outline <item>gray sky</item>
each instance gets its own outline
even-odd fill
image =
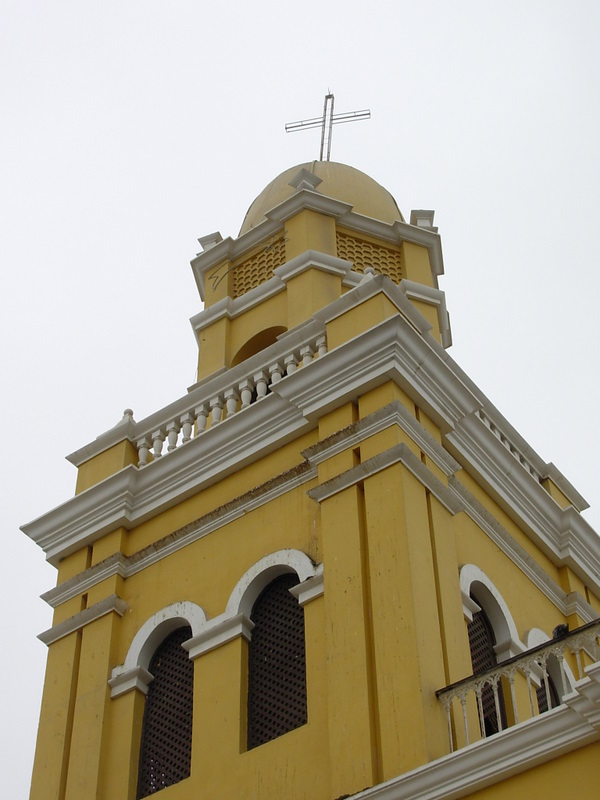
[[[326,89],[334,91],[337,111],[371,108],[372,120],[334,128],[332,158],[364,170],[391,191],[407,218],[412,208],[434,208],[442,239],[446,272],[439,284],[446,292],[454,339],[451,354],[546,461],[553,461],[593,506],[584,516],[600,530],[597,405],[600,385],[596,339],[600,282],[598,264],[600,75],[599,36],[600,6],[597,1],[507,0],[502,3],[387,0],[278,3],[106,0],[102,2],[5,0],[0,3],[0,171],[3,416],[6,428],[3,477],[7,652],[1,664],[10,723],[2,729],[6,797],[27,797],[46,655],[35,635],[52,624],[50,610],[37,596],[55,583],[55,572],[18,527],[72,496],[76,470],[62,458],[117,422],[126,406],[140,419],[183,394],[194,380],[196,349],[188,318],[201,309],[188,261],[200,250],[195,238],[214,231],[235,236],[252,198],[284,168],[319,157],[319,130],[285,135],[284,122],[320,115]]]

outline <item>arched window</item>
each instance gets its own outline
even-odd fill
[[[191,761],[193,690],[193,663],[181,645],[192,636],[192,629],[188,626],[178,628],[166,637],[156,650],[149,664],[149,671],[153,677],[148,689],[145,706],[139,764],[137,798],[146,797],[189,776]]]
[[[496,641],[492,626],[485,612],[481,610],[473,613],[473,619],[468,622],[468,633],[471,657],[474,674],[478,674],[497,665],[497,659],[495,649]],[[481,697],[483,710],[483,717],[485,730],[481,732],[488,736],[500,730],[496,705],[496,701],[492,685],[486,683],[483,688]],[[497,693],[503,728],[507,726],[504,717],[504,704],[501,683],[497,683]],[[471,598],[479,605],[477,598]]]
[[[249,647],[247,748],[251,749],[273,739],[306,723],[307,719],[304,611],[289,590],[300,582],[296,573],[284,573],[268,584],[255,601],[250,617],[254,624]]]

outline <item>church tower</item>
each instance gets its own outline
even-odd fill
[[[444,261],[432,211],[413,211],[407,223],[389,192],[358,169],[321,160],[293,167],[275,178],[251,204],[237,239],[206,235],[191,266],[204,308],[190,320],[198,343],[198,380],[180,398],[141,421],[128,409],[119,424],[68,457],[78,470],[75,497],[23,528],[58,569],[57,585],[43,596],[54,609],[53,626],[39,636],[48,646],[48,659],[30,800],[134,800],[160,792],[164,800],[285,797],[294,800],[538,797],[587,789],[600,757],[600,540],[580,515],[586,502],[556,468],[541,459],[448,354],[451,335],[444,294],[437,285]]]

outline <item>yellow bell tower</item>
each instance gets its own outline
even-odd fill
[[[78,470],[76,496],[23,528],[58,569],[57,585],[43,596],[54,608],[53,626],[40,635],[49,652],[30,800],[135,800],[161,791],[165,800],[284,797],[310,800],[538,796],[584,790],[600,755],[600,540],[579,514],[586,502],[553,465],[544,462],[450,357],[451,335],[444,294],[437,284],[443,269],[441,242],[430,211],[414,211],[406,223],[390,193],[367,175],[349,166],[321,160],[294,167],[277,176],[251,204],[237,239],[206,235],[191,268],[205,308],[190,320],[199,346],[198,380],[183,396],[138,422],[128,409],[118,425],[68,457]]]

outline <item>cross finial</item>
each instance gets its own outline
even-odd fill
[[[370,118],[370,110],[362,110],[358,111],[334,114],[334,95],[329,90],[325,98],[322,117],[319,117],[285,124],[285,131],[290,132],[310,128],[321,127],[321,136],[320,161],[330,161],[332,125],[337,124]],[[323,158],[326,152],[326,159]]]

